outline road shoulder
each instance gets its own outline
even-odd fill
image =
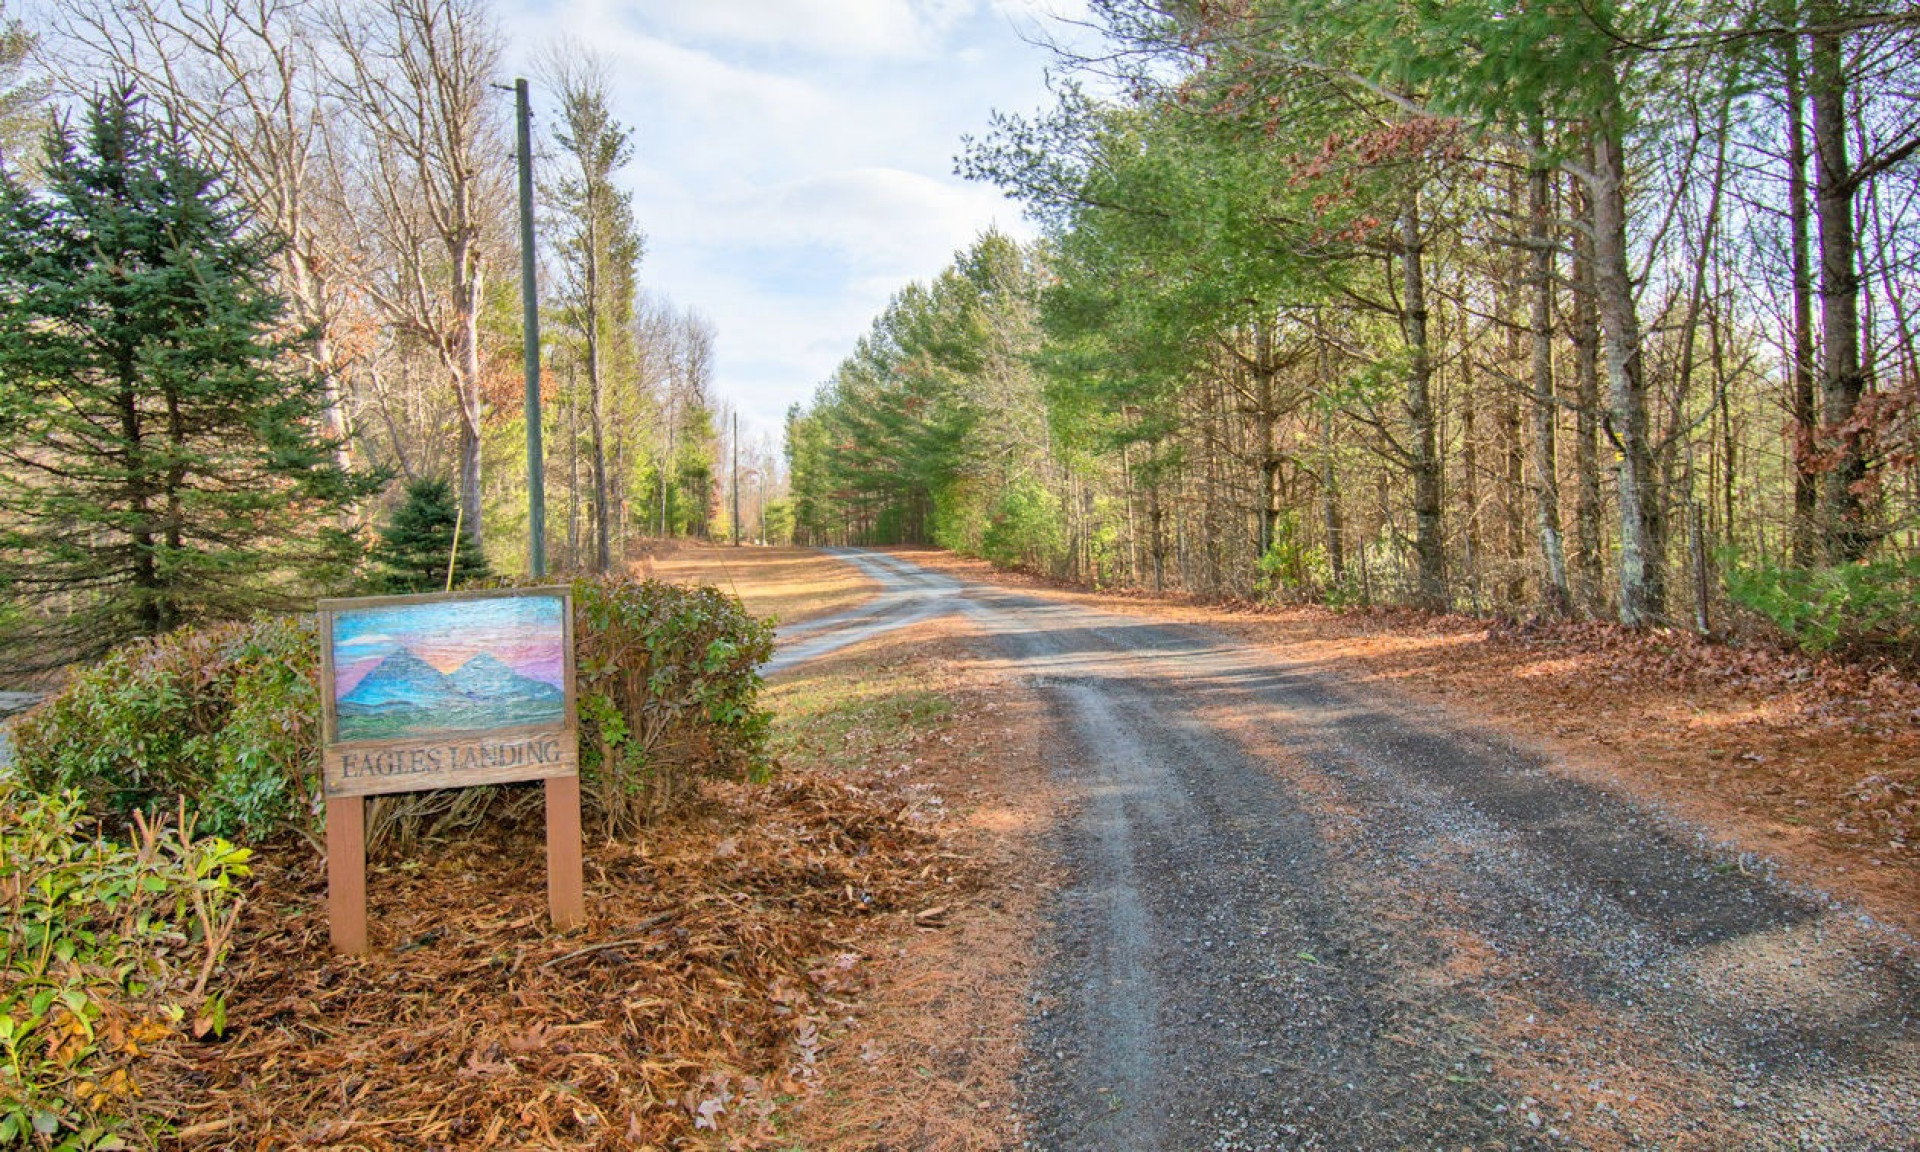
[[[957,577],[1119,614],[1198,625],[1269,653],[1282,664],[1328,670],[1347,682],[1376,689],[1381,699],[1461,731],[1492,730],[1542,756],[1550,770],[1623,797],[1706,834],[1717,846],[1777,869],[1782,879],[1847,900],[1908,935],[1920,935],[1920,684],[1771,652],[1704,643],[1682,633],[1629,634],[1604,625],[1505,629],[1474,618],[1334,613],[1311,607],[1254,612],[1165,598],[1072,591],[937,550],[901,549],[901,557]]]

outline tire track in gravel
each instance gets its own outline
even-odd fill
[[[773,657],[761,667],[763,674],[770,675],[884,633],[956,610],[964,586],[958,581],[883,554],[857,552],[847,549],[826,549],[856,565],[881,584],[881,593],[851,610],[777,629],[778,647]]]
[[[1336,671],[1237,646],[1200,628],[1121,617],[937,577],[892,556],[849,555],[893,597],[848,621],[856,637],[959,608],[996,640],[1005,670],[1043,693],[1059,727],[1052,767],[1078,801],[1055,842],[1069,879],[1053,903],[1051,959],[1036,996],[1022,1086],[1031,1147],[1050,1149],[1224,1149],[1485,1146],[1909,1148],[1920,1109],[1920,987],[1910,940],[1820,897],[1772,882],[1762,862],[1716,854],[1703,835],[1660,812],[1556,775],[1536,754],[1343,680]]]

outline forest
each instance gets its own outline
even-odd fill
[[[906,286],[787,428],[797,537],[811,542],[932,542],[1084,584],[1700,628],[1761,621],[1812,648],[1912,646],[1920,584],[1920,299],[1920,20],[1908,5],[1819,0],[1411,6],[1379,0],[1096,0],[1097,47],[1060,50],[1053,108],[1001,114],[957,159],[961,174],[999,186],[1044,225],[1036,243],[986,233],[933,281]]]
[[[530,553],[514,93],[503,68],[505,37],[485,0],[213,0],[55,1],[23,14],[0,12],[0,159],[16,224],[8,281],[8,415],[0,425],[0,530],[6,534],[0,624],[16,641],[9,666],[44,666],[100,653],[121,639],[381,584],[383,537],[431,531],[444,584],[453,529],[433,517],[449,512],[466,551],[456,574],[526,571]],[[646,235],[625,188],[634,131],[612,115],[605,65],[582,45],[559,40],[540,49],[531,85],[548,554],[554,571],[617,571],[640,539],[725,533],[717,461],[733,454],[727,406],[714,390],[715,328],[647,284]],[[183,301],[123,269],[191,262],[187,240],[87,265],[90,236],[129,236],[191,203],[204,209],[196,227],[226,246],[232,306]],[[92,310],[116,291],[118,315],[143,315],[147,336],[123,342],[124,363],[192,365],[169,379],[75,360],[67,384],[45,371],[49,334],[97,337]],[[189,350],[178,333],[230,325],[257,393],[210,384],[217,340]],[[45,269],[64,260],[76,278],[56,300]],[[748,469],[772,461],[772,444],[744,446]],[[307,481],[329,460],[336,473],[328,494]],[[272,395],[305,398],[272,412]]]

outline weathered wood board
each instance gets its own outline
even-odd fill
[[[576,694],[570,589],[550,588],[321,600],[318,605],[322,661],[323,784],[328,808],[329,913],[334,946],[345,953],[366,951],[365,798],[382,794],[538,780],[546,780],[550,912],[557,928],[584,921]]]
[[[563,587],[467,593],[320,601],[325,788],[327,796],[368,795],[551,778],[577,774],[577,730],[570,591]]]

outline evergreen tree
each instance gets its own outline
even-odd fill
[[[289,604],[351,563],[355,542],[333,526],[340,511],[372,488],[372,478],[342,471],[321,428],[324,384],[298,367],[297,333],[284,324],[285,301],[269,287],[279,241],[249,220],[222,177],[194,160],[171,127],[150,117],[131,88],[96,94],[78,131],[65,122],[49,133],[44,191],[31,192],[11,175],[0,177],[0,585],[18,621],[7,636],[9,663],[34,667],[90,656],[134,636],[155,635],[196,620],[241,617],[261,608]]]
[[[432,592],[447,588],[449,562],[453,564],[453,584],[460,585],[483,579],[491,574],[484,556],[479,550],[465,546],[453,551],[460,512],[451,485],[445,480],[426,478],[409,481],[403,502],[381,534],[382,541],[373,555],[381,570],[379,578],[383,591],[394,593]]]

